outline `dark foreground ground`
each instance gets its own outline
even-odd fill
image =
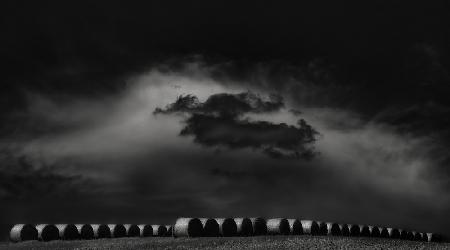
[[[45,243],[41,242],[5,243],[0,243],[0,249],[62,249],[225,249],[328,249],[450,249],[450,243],[432,243],[385,239],[367,238],[332,237],[320,236],[263,236],[259,237],[211,238],[197,238],[193,239],[187,238],[131,238],[109,239],[82,241],[56,241]]]

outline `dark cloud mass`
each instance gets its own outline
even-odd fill
[[[211,95],[204,103],[200,102],[196,96],[191,95],[179,96],[175,102],[169,105],[164,109],[156,108],[153,114],[167,114],[181,112],[191,114],[185,121],[186,125],[179,134],[183,136],[192,135],[195,137],[194,142],[207,146],[224,146],[235,149],[248,147],[262,150],[262,152],[273,158],[296,158],[311,159],[315,154],[312,144],[316,139],[318,132],[314,129],[302,119],[298,120],[297,126],[291,126],[284,123],[276,124],[264,121],[250,121],[242,116],[249,113],[259,113],[279,111],[284,105],[282,98],[283,97],[272,95],[269,100],[264,100],[259,96],[250,92],[236,94],[230,94],[224,93]]]

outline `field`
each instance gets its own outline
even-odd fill
[[[189,249],[294,249],[450,249],[450,243],[433,243],[375,238],[328,237],[326,236],[271,236],[249,237],[215,238],[162,238],[158,237],[150,238],[128,238],[74,241],[60,241],[44,242],[0,243],[0,249],[8,249],[12,250],[25,249],[93,249]]]

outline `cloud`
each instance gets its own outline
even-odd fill
[[[249,113],[263,113],[279,111],[284,106],[283,99],[279,96],[271,95],[269,100],[264,100],[257,95],[251,92],[246,92],[237,94],[220,93],[212,95],[202,104],[196,96],[191,95],[179,96],[175,102],[169,105],[164,109],[156,108],[153,114],[168,114],[181,112],[191,114],[185,121],[186,124],[179,134],[183,136],[194,135],[194,142],[210,147],[217,146],[223,146],[234,149],[250,147],[250,148],[259,149],[268,156],[275,158],[295,158],[310,159],[314,157],[315,153],[312,146],[318,132],[314,129],[303,119],[298,120],[297,126],[288,125],[284,123],[276,124],[264,121],[251,121],[242,119],[242,116]]]

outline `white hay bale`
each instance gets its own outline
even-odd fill
[[[203,236],[203,226],[201,222],[198,218],[178,218],[174,226],[174,237],[199,237]]]
[[[38,232],[34,225],[28,224],[16,224],[11,228],[10,233],[10,240],[14,242],[28,241],[31,240],[38,240]]]
[[[163,225],[151,225],[152,227],[153,232],[153,236],[164,237],[166,234],[166,230],[167,230],[165,226]]]
[[[122,225],[125,227],[126,232],[126,236],[129,237],[139,237],[141,233],[139,228],[138,225],[132,224],[126,224]]]
[[[219,226],[219,232],[220,236],[225,237],[229,237],[236,236],[237,234],[237,226],[235,220],[232,218],[218,218],[214,219],[216,220]]]
[[[237,228],[237,235],[242,236],[249,236],[253,235],[253,228],[252,221],[248,218],[234,218]]]
[[[353,224],[350,227],[350,236],[356,237],[360,236],[360,232],[361,233],[359,225]]]
[[[330,222],[328,222],[326,223],[327,227],[327,235],[338,236],[342,235],[342,232],[339,226],[339,224]]]
[[[342,236],[349,236],[350,234],[349,226],[346,224],[339,224],[339,226]]]
[[[368,226],[370,234],[370,237],[380,237],[381,235],[380,229],[376,226]]]
[[[400,231],[398,229],[394,228],[387,228],[389,236],[389,238],[393,238],[396,239],[400,238]]]
[[[153,229],[151,225],[145,224],[142,224],[138,225],[138,226],[140,230],[140,237],[149,237],[153,236]]]
[[[290,233],[290,228],[288,220],[285,218],[271,218],[273,219],[268,219],[266,223],[267,229],[267,234],[272,235],[289,235]]]
[[[47,241],[58,240],[59,238],[59,231],[57,227],[55,225],[51,224],[39,224],[35,226],[38,232],[38,239],[41,241]]]
[[[359,225],[360,236],[363,237],[370,237],[371,234],[370,231],[369,227],[366,225]]]
[[[317,222],[316,221],[308,220],[301,220],[303,230],[305,234],[315,235],[319,235],[319,226]]]
[[[80,235],[77,228],[74,224],[56,224],[57,229],[58,227],[59,234],[59,238],[65,240],[75,240],[80,239]]]
[[[253,231],[253,235],[257,236],[262,235],[266,235],[267,233],[267,228],[266,221],[264,218],[260,217],[253,217],[255,218],[250,218],[251,222],[252,220]]]
[[[91,226],[94,232],[94,238],[98,239],[103,238],[111,238],[111,231],[107,224],[91,224]]]
[[[300,220],[296,219],[288,219],[288,221],[290,229],[290,233],[293,235],[302,235],[303,233],[303,228]]]
[[[215,219],[209,218],[200,218],[203,228],[203,236],[206,237],[218,237],[220,232],[219,225]]]
[[[91,225],[89,224],[77,224],[75,225],[77,229],[81,239],[87,240],[94,239],[94,231]]]

